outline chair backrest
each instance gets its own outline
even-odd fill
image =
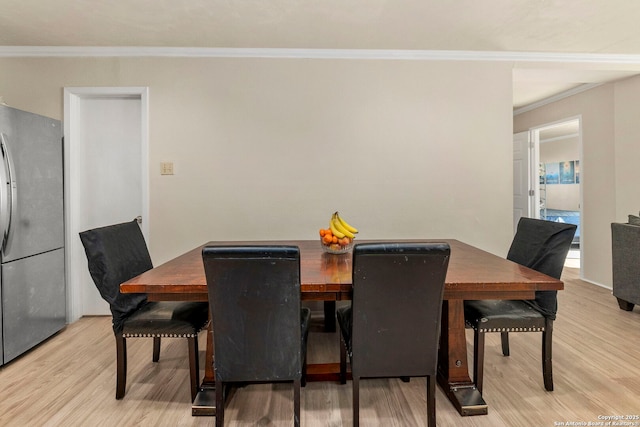
[[[126,294],[120,293],[120,284],[152,268],[152,262],[144,238],[137,221],[129,222],[107,226],[85,231],[80,233],[80,238],[85,249],[90,274],[103,299],[109,303],[113,318],[113,328],[116,333],[121,332],[124,319],[146,301],[146,294]]]
[[[214,334],[215,362],[216,379],[226,382],[278,381],[300,379],[302,370],[301,341],[300,260],[299,248],[294,246],[205,246],[202,253],[207,282]]]
[[[625,301],[636,304],[640,304],[640,226],[627,223],[611,223],[612,241],[612,263],[613,295]]]
[[[353,349],[352,368],[354,376],[363,377],[420,376],[436,374],[444,284],[449,263],[450,249],[447,243],[373,243],[355,245],[353,255],[352,344]]]
[[[565,261],[576,230],[576,225],[523,217],[519,220],[518,227],[507,256],[510,260],[560,280]],[[555,319],[557,311],[557,291],[537,291],[535,299],[535,307],[547,317]]]

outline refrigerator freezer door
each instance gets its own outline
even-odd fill
[[[58,249],[49,252],[7,263],[2,265],[2,281],[3,332],[4,341],[3,358],[6,363],[55,333],[64,327],[66,320],[66,299],[64,265],[64,249]]]
[[[0,235],[0,252],[5,245],[8,235],[8,231],[10,216],[10,195],[9,180],[7,166],[8,168],[4,150],[0,146]],[[7,135],[15,135],[15,130],[11,118],[15,114],[13,109],[5,106],[0,106],[0,137],[3,142],[7,137]]]
[[[63,187],[63,162],[61,125],[59,121],[34,114],[9,108],[5,114],[10,116],[11,126],[0,130],[4,134],[3,138],[13,166],[11,181],[6,188],[13,193],[3,197],[14,201],[9,238],[6,250],[1,254],[3,263],[59,248],[64,246]]]
[[[0,248],[3,252],[8,252],[9,248],[8,246],[10,237],[11,223],[12,216],[15,216],[16,201],[15,200],[15,192],[12,191],[12,187],[15,182],[12,176],[13,166],[6,142],[6,137],[4,133],[0,132],[0,153],[1,157],[0,168],[0,226],[2,231],[0,237],[2,241]]]

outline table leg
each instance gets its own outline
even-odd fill
[[[443,304],[440,345],[439,353],[438,382],[449,399],[462,416],[483,415],[488,414],[488,407],[469,376],[465,330],[464,313],[464,300],[445,300]]]
[[[214,356],[212,323],[210,320],[207,330],[205,365],[205,374],[198,393],[192,405],[192,416],[215,416],[216,412],[215,399],[215,374],[213,364]]]
[[[331,301],[324,301],[324,326],[325,332],[336,332],[336,300]]]

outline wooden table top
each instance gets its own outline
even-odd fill
[[[439,240],[394,240],[417,242],[447,242],[451,248],[451,256],[445,286],[445,299],[532,299],[536,290],[563,290],[563,282],[459,241],[450,239]],[[301,256],[301,292],[312,293],[341,292],[347,294],[351,292],[351,266],[352,254],[333,255],[324,253],[319,240],[282,241],[230,241],[210,242],[205,245],[285,244],[299,246]],[[121,291],[125,293],[145,293],[153,295],[168,294],[208,294],[201,252],[204,244],[178,257],[152,269],[122,284]],[[386,240],[363,240],[356,243],[381,242]]]

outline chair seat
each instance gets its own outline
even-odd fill
[[[527,301],[515,300],[476,300],[472,301],[465,301],[464,308],[466,321],[468,326],[481,332],[505,332],[544,331],[546,322],[546,318]]]
[[[122,332],[124,337],[195,337],[206,326],[208,319],[208,303],[204,302],[147,302],[130,316],[125,319]]]

